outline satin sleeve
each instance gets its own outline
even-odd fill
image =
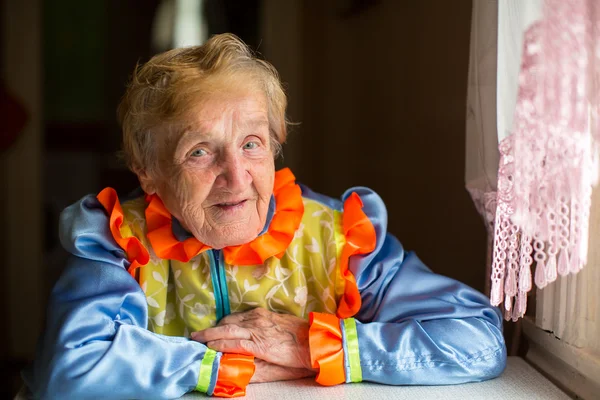
[[[344,194],[343,200],[355,192],[359,195],[364,205],[363,210],[373,224],[376,234],[376,249],[369,254],[351,256],[348,269],[354,274],[361,297],[361,305],[352,327],[342,322],[344,352],[348,354],[350,348],[357,347],[356,363],[346,361],[346,382],[352,381],[351,376],[362,376],[362,380],[393,385],[443,385],[486,380],[497,376],[504,370],[506,363],[506,351],[502,330],[502,318],[499,310],[491,306],[487,297],[475,290],[455,280],[433,273],[413,252],[405,252],[400,242],[393,236],[387,233],[387,213],[383,201],[375,192],[366,188],[354,188]]]
[[[91,195],[65,210],[61,216],[61,243],[71,255],[66,269],[52,291],[48,306],[46,329],[39,343],[34,364],[23,373],[24,380],[33,398],[46,399],[99,399],[152,398],[161,399],[176,398],[198,387],[201,366],[204,374],[203,383],[209,393],[214,389],[221,354],[207,349],[204,345],[182,337],[171,337],[155,334],[147,330],[147,310],[146,297],[136,281],[127,272],[128,262],[110,234],[107,217],[98,201]],[[210,355],[202,364],[205,353]]]

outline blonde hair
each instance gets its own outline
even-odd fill
[[[130,169],[135,173],[146,170],[151,170],[155,168],[157,134],[173,128],[175,121],[186,113],[201,100],[202,96],[208,94],[216,81],[222,82],[241,74],[251,79],[266,95],[269,111],[269,126],[273,153],[276,157],[287,137],[287,122],[285,116],[287,100],[276,70],[271,64],[256,57],[244,42],[232,34],[221,34],[214,36],[201,46],[175,49],[156,55],[145,64],[136,66],[131,80],[118,108],[118,116],[123,132],[123,154]]]

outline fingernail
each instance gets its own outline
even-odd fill
[[[191,335],[190,334],[192,340],[196,340],[198,336],[198,332],[192,332]]]

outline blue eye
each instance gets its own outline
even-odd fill
[[[250,150],[254,149],[258,147],[258,143],[253,141],[252,142],[248,142],[244,145],[244,149],[246,149]]]
[[[205,155],[208,153],[203,149],[195,149],[191,154],[192,157],[200,157]]]

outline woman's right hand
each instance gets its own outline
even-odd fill
[[[261,359],[256,358],[254,359],[255,367],[255,371],[250,383],[260,383],[278,381],[299,379],[301,378],[316,376],[316,371],[303,368],[298,368],[286,367],[270,363]]]

